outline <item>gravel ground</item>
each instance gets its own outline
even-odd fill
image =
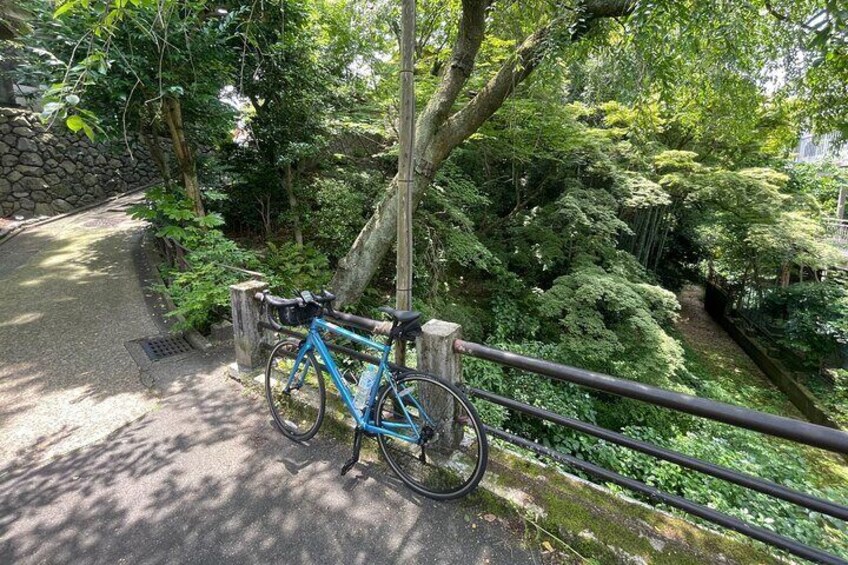
[[[30,460],[55,456],[101,438],[156,406],[157,400],[139,380],[139,370],[124,345],[126,341],[158,333],[159,329],[145,302],[143,287],[134,265],[144,225],[129,218],[123,208],[143,196],[138,194],[112,201],[97,208],[30,229],[0,245],[0,425],[0,465],[22,455]]]

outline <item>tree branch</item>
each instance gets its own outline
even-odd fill
[[[480,91],[462,108],[447,120],[436,141],[436,145],[444,145],[448,151],[472,134],[498,109],[509,96],[517,85],[523,81],[536,67],[543,56],[545,40],[549,37],[551,30],[550,25],[538,30],[525,39],[514,55],[510,57]]]
[[[547,52],[551,32],[564,21],[558,18],[545,27],[541,28],[526,38],[513,55],[505,61],[494,77],[462,108],[450,117],[438,133],[434,143],[437,151],[447,153],[478,129],[504,102],[511,94],[517,85],[526,79],[539,64]],[[584,21],[582,31],[572,34],[572,41],[578,40],[588,30],[587,26],[598,19],[619,17],[629,14],[635,5],[635,0],[590,0],[582,4],[579,9]]]
[[[419,116],[416,125],[418,145],[421,149],[429,144],[436,131],[449,115],[452,107],[463,87],[472,73],[474,62],[484,37],[485,27],[485,13],[492,0],[462,0],[462,14],[458,33],[450,63],[446,67],[438,87]],[[418,155],[424,151],[417,151]]]
[[[578,9],[592,19],[609,18],[621,17],[630,14],[636,6],[636,0],[585,0]]]
[[[816,30],[803,22],[798,22],[794,21],[788,16],[780,12],[775,8],[770,0],[764,0],[764,6],[769,14],[776,19],[782,22],[797,26],[807,31],[814,31]]]

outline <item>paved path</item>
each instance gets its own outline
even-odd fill
[[[141,196],[126,196],[107,205],[28,230],[0,245],[0,415],[0,466],[17,456],[50,457],[90,443],[155,407],[156,400],[139,380],[139,370],[123,344],[128,341],[160,332],[146,305],[142,285],[135,267],[143,225],[130,219],[123,209]]]
[[[19,236],[0,248],[0,339],[3,346],[0,368],[0,429],[5,463],[0,463],[0,563],[317,563],[409,563],[514,564],[539,562],[538,556],[499,523],[479,519],[482,510],[464,501],[439,504],[412,494],[381,463],[362,463],[343,478],[338,473],[351,448],[319,434],[308,446],[291,443],[274,430],[261,398],[226,378],[224,366],[234,357],[229,346],[155,363],[145,374],[156,384],[150,392],[139,381],[139,373],[123,343],[161,330],[148,309],[131,258],[138,246],[139,225],[112,215],[111,206]]]
[[[379,463],[360,465],[343,478],[338,475],[350,447],[319,435],[306,446],[291,443],[273,429],[260,399],[226,378],[217,361],[231,358],[231,351],[223,350],[219,359],[207,357],[208,370],[200,369],[182,391],[163,400],[161,410],[150,413],[97,445],[61,457],[44,466],[6,469],[0,483],[0,563],[255,563],[314,564],[429,563],[534,563],[533,557],[497,522],[490,524],[478,517],[480,510],[461,503],[437,503],[413,495]]]
[[[720,325],[704,309],[703,298],[704,288],[694,285],[687,285],[678,296],[681,306],[680,318],[677,327],[686,341],[710,364],[709,368],[713,371],[713,378],[726,381],[725,387],[730,387],[737,396],[732,402],[741,402],[751,408],[757,409],[797,418],[804,418],[786,395],[777,388],[754,362]]]

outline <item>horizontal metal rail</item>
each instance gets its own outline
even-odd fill
[[[456,340],[453,347],[456,352],[545,376],[555,380],[572,383],[628,398],[634,399],[686,413],[711,419],[738,427],[771,435],[842,454],[848,454],[848,433],[831,428],[784,417],[764,413],[742,407],[662,389],[640,383],[550,362],[462,340]]]
[[[604,440],[735,484],[843,520],[848,520],[848,507],[790,489],[770,481],[764,480],[651,444],[590,424],[483,390],[471,387],[465,387],[468,394],[502,406],[506,408],[558,424]]]
[[[333,311],[325,314],[325,318],[337,321],[342,324],[381,335],[388,335],[392,326],[391,322],[385,321],[379,321],[347,313],[339,311]]]
[[[501,430],[484,425],[485,431],[490,435],[567,465],[593,476],[647,496],[653,500],[661,502],[718,525],[738,532],[748,537],[781,549],[808,560],[828,565],[844,565],[848,562],[834,555],[808,546],[760,527],[754,526],[731,516],[690,501],[682,497],[664,492],[643,483],[575,457],[561,453],[531,441]]]

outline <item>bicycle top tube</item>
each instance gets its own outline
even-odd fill
[[[345,338],[360,344],[379,351],[384,352],[392,347],[384,343],[380,343],[332,323],[328,322],[319,316],[314,319],[311,324],[310,331],[315,331],[322,330],[339,335]]]

